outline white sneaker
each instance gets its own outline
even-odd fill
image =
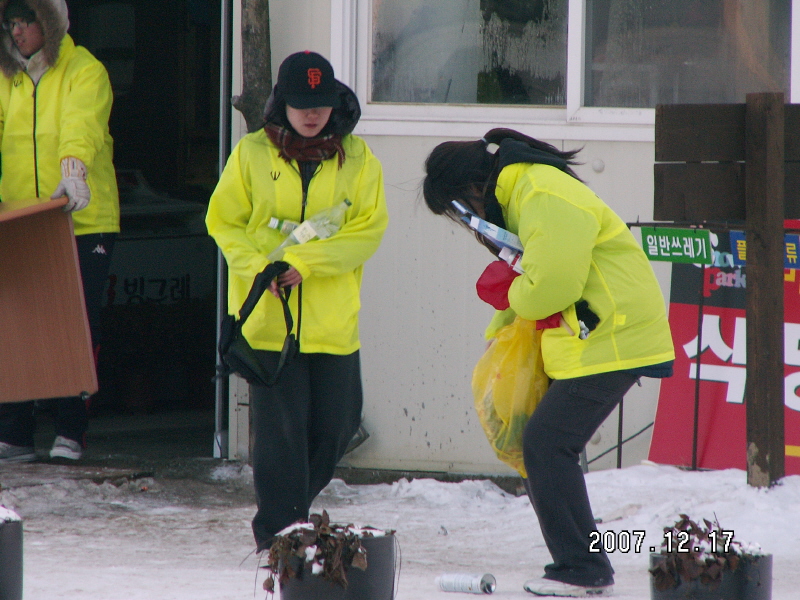
[[[82,448],[79,442],[61,436],[57,436],[50,452],[50,458],[62,458],[72,460],[79,460],[82,455]]]
[[[543,578],[526,581],[523,587],[527,591],[535,595],[540,596],[573,597],[594,597],[609,596],[613,595],[613,585],[599,586],[581,586]]]
[[[36,455],[34,447],[18,446],[3,442],[0,442],[0,464],[13,463],[30,462],[36,460]]]

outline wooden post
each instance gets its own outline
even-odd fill
[[[784,243],[784,99],[782,93],[747,94],[745,128],[746,177],[745,183],[747,262],[746,314],[747,366],[746,405],[747,433],[747,479],[750,486],[766,487],[774,484],[785,472],[784,422],[783,279]]]

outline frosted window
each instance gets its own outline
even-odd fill
[[[550,105],[565,105],[567,0],[373,0],[373,53],[371,102],[430,103],[472,103]]]
[[[778,0],[586,0],[587,52],[585,70],[584,102],[586,106],[629,107],[653,107],[657,104],[684,103],[723,103],[744,102],[748,92],[789,92],[790,1]]]

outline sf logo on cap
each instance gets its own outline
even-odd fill
[[[308,78],[308,82],[311,88],[313,89],[321,83],[321,76],[322,74],[320,69],[316,68],[309,68],[307,72]]]

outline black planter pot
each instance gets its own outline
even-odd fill
[[[650,577],[651,600],[771,600],[772,594],[772,555],[767,554],[762,556],[748,557],[742,559],[736,571],[723,571],[721,584],[715,589],[703,584],[699,580],[687,581],[682,581],[675,587],[662,591],[656,590],[653,577]],[[666,559],[660,553],[650,553],[650,564],[651,570]]]
[[[393,600],[394,594],[396,555],[395,548],[396,542],[394,534],[380,537],[363,537],[361,542],[367,553],[367,570],[352,568],[347,570],[348,587],[345,589],[311,573],[310,567],[307,563],[301,577],[290,580],[281,586],[281,600]]]
[[[22,600],[23,584],[23,532],[22,521],[0,521],[0,600]]]

